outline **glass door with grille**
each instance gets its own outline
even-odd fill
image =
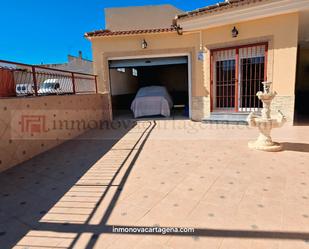
[[[215,52],[213,58],[213,72],[214,86],[213,91],[215,98],[212,100],[214,101],[213,105],[215,110],[228,111],[234,111],[236,102],[235,100],[236,86],[236,61],[235,56],[236,52],[235,48],[230,50],[226,50]]]
[[[211,56],[211,75],[212,111],[223,111],[221,112],[229,111],[236,112],[240,111],[247,112],[261,108],[262,104],[256,96],[256,93],[262,89],[262,82],[266,80],[266,67],[265,65],[267,53],[267,44],[261,44],[263,45],[247,46],[225,49],[220,49],[212,51]]]
[[[243,111],[246,112],[250,111],[257,110],[262,107],[262,102],[257,98],[256,93],[263,89],[262,81],[266,80],[265,73],[265,45],[260,45],[262,46],[258,46],[243,48],[239,49],[239,93],[238,95],[239,111]]]

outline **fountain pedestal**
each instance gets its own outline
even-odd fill
[[[247,147],[259,150],[274,152],[282,150],[282,145],[276,142],[273,142],[271,136],[271,129],[276,128],[282,127],[286,120],[283,114],[279,110],[276,116],[271,117],[271,108],[270,110],[271,103],[277,93],[275,92],[271,92],[270,89],[271,82],[263,82],[264,90],[263,92],[258,92],[257,95],[259,99],[263,102],[263,108],[260,116],[254,112],[250,113],[247,119],[249,126],[253,127],[257,127],[259,131],[259,137],[254,141],[250,141]]]

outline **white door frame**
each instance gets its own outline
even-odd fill
[[[129,56],[109,57],[107,59],[108,61],[115,60],[137,59],[150,58],[172,57],[174,57],[184,56],[188,57],[188,85],[189,109],[189,117],[191,120],[192,116],[192,108],[191,110],[192,102],[192,64],[191,57],[192,57],[190,53],[174,53],[166,54],[167,53],[163,54],[145,55]],[[111,85],[110,78],[109,76],[109,85]]]

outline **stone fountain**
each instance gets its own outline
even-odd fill
[[[265,151],[274,152],[282,150],[282,145],[278,143],[272,141],[271,132],[272,128],[277,128],[282,127],[286,120],[285,116],[279,110],[277,115],[271,116],[271,110],[270,106],[272,101],[277,94],[276,92],[272,92],[270,88],[272,82],[262,82],[264,88],[264,92],[258,91],[257,96],[263,103],[263,107],[262,111],[260,115],[254,112],[250,113],[247,119],[249,126],[253,127],[257,127],[259,130],[259,136],[256,141],[250,141],[247,147]]]

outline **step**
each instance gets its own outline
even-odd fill
[[[210,117],[204,119],[203,122],[207,123],[226,124],[231,124],[248,125],[247,118],[249,114],[250,113],[234,113],[218,112],[215,112],[211,113]]]

